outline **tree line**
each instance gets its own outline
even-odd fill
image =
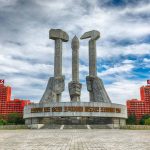
[[[137,121],[136,116],[135,114],[130,114],[132,115],[129,115],[127,120],[126,121],[127,124],[130,125],[139,125],[137,124],[142,125],[150,125],[150,114],[147,114],[143,115],[141,119],[139,120],[141,121]]]
[[[25,123],[23,118],[22,114],[16,113],[11,113],[9,114],[4,116],[0,114],[0,125],[15,125],[24,124]]]

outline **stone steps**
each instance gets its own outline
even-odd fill
[[[87,125],[64,125],[64,128],[62,129],[87,129]]]
[[[108,125],[65,125],[51,124],[46,124],[42,127],[40,128],[43,129],[62,129],[60,130],[67,129],[90,129],[88,130],[93,129],[110,129],[112,128]]]
[[[93,129],[112,129],[110,126],[106,125],[90,125],[90,128]]]
[[[46,124],[40,129],[60,129],[61,127],[61,125],[51,124]]]

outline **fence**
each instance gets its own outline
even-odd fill
[[[24,125],[0,125],[0,129],[28,129],[28,126]]]
[[[150,125],[124,125],[126,126],[121,126],[120,129],[126,129],[139,130],[150,130]]]

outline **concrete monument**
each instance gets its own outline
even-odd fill
[[[64,90],[65,84],[64,82],[65,76],[62,75],[62,42],[66,42],[70,39],[69,38],[68,34],[60,29],[51,29],[49,32],[49,38],[54,40],[55,42],[55,50],[54,67],[54,77],[50,77],[50,78],[47,85],[46,89],[41,99],[40,103],[45,103],[56,102],[60,102],[61,98],[61,92],[65,91]]]
[[[51,29],[49,33],[49,38],[54,40],[55,42],[54,70],[54,77],[50,77],[45,91],[40,101],[40,103],[32,104],[25,106],[24,110],[24,114],[25,124],[32,128],[54,128],[59,125],[61,129],[63,128],[67,128],[68,125],[79,125],[85,128],[87,124],[87,128],[89,129],[91,125],[92,129],[98,125],[103,128],[103,125],[105,126],[104,128],[119,128],[120,126],[125,124],[125,120],[127,117],[127,113],[126,106],[118,104],[111,103],[103,84],[102,80],[97,77],[96,58],[96,40],[100,37],[100,33],[94,30],[84,33],[81,37],[81,39],[91,38],[89,41],[89,74],[86,78],[87,88],[90,94],[90,102],[84,102],[80,101],[81,89],[82,86],[79,79],[79,39],[75,36],[72,40],[71,46],[72,48],[72,81],[68,85],[71,102],[61,102],[61,94],[64,90],[65,84],[65,78],[62,74],[62,42],[68,42],[69,38],[68,34],[60,29]]]
[[[109,103],[111,102],[109,97],[104,87],[102,80],[97,77],[97,73],[96,60],[96,40],[100,37],[100,33],[98,31],[94,30],[87,32],[82,35],[81,38],[82,39],[90,38],[89,43],[89,76],[86,77],[87,87],[88,92],[89,90],[90,96],[90,101],[97,102],[102,102]]]
[[[79,41],[77,37],[75,35],[74,38],[72,40],[72,45],[71,43],[72,47],[72,81],[68,84],[69,90],[71,101],[78,101],[76,102],[80,101],[81,88],[82,86],[79,82]]]

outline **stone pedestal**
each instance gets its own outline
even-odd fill
[[[63,42],[67,42],[69,39],[69,37],[67,33],[60,29],[51,29],[49,32],[49,38],[55,41],[55,47],[54,64],[54,77],[50,77],[50,78],[47,85],[46,89],[40,101],[40,103],[60,102],[61,100],[61,93],[64,91],[65,85],[64,81],[66,77],[62,76],[62,44]]]
[[[80,101],[80,97],[81,93],[82,84],[79,83],[79,41],[77,37],[78,36],[74,36],[74,38],[72,40],[72,45],[71,43],[72,47],[72,81],[68,84],[69,92],[71,100],[71,101],[75,102],[79,102]]]
[[[111,103],[110,99],[107,93],[103,84],[102,80],[97,77],[95,77],[87,76],[86,78],[87,88],[88,92],[89,90],[90,96],[90,101],[93,102],[102,102]]]
[[[55,102],[59,102],[61,98],[61,92],[63,92],[65,87],[65,82],[64,84],[65,77],[63,76],[59,76],[61,77],[51,77],[48,82],[46,89],[41,99],[40,103],[46,103]]]
[[[70,97],[72,102],[73,101],[79,102],[80,101],[81,89],[82,85],[78,82],[73,81],[68,84]]]

